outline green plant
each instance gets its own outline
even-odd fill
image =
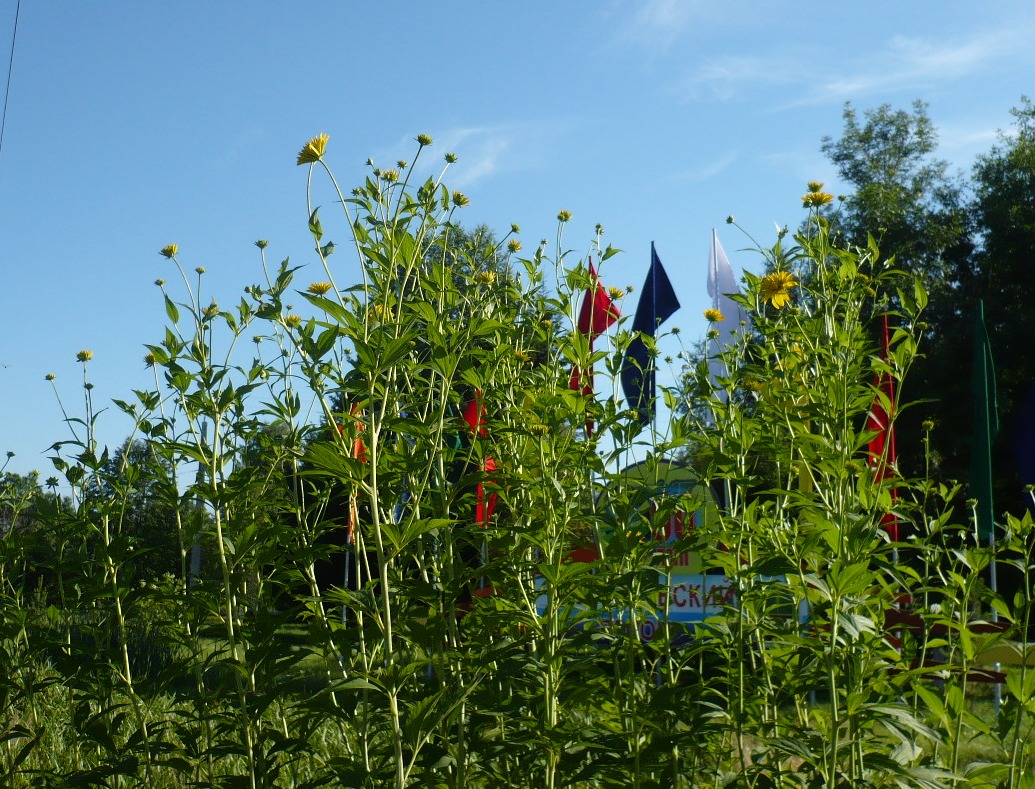
[[[55,464],[75,493],[67,505],[31,481],[0,487],[0,512],[14,524],[3,533],[0,699],[11,709],[0,764],[8,784],[271,786],[947,786],[962,780],[1022,786],[1031,758],[1031,670],[1009,671],[1003,715],[992,723],[975,710],[969,675],[990,645],[1027,634],[1030,614],[1030,519],[1013,520],[997,548],[971,548],[968,525],[953,523],[952,488],[876,472],[894,458],[870,456],[869,412],[897,413],[906,407],[873,380],[901,382],[914,360],[925,291],[870,239],[862,248],[839,246],[819,211],[830,196],[811,185],[802,232],[761,251],[772,273],[748,277],[742,301],[752,326],[721,352],[728,375],[714,390],[702,366],[692,407],[641,441],[639,421],[613,392],[630,334],[621,327],[596,349],[575,329],[579,296],[596,281],[563,245],[570,213],[559,212],[557,238],[523,255],[519,239],[463,230],[457,220],[469,199],[407,163],[377,170],[346,195],[325,160],[328,138],[320,134],[297,157],[309,169],[308,217],[321,279],[296,289],[297,266],[267,262],[268,243],[256,242],[264,278],[227,310],[206,294],[203,268],[189,276],[175,243],[161,251],[183,281],[182,301],[159,280],[169,325],[161,341],[146,346],[155,386],[117,404],[134,425],[122,452],[99,448],[85,350],[83,418],[66,416],[73,440],[57,444]],[[669,620],[677,558],[689,551],[723,574],[731,588],[714,615],[691,632]],[[177,572],[154,578],[142,510],[161,511]],[[981,575],[999,557],[1024,578],[1013,601],[992,595]],[[671,459],[685,452],[704,485],[676,494],[665,489]],[[890,631],[884,619],[905,605],[926,623],[926,635]],[[599,400],[571,388],[572,368],[598,367]],[[888,314],[896,325],[886,354],[870,340],[872,324]],[[312,205],[316,177],[328,179],[337,215]],[[693,531],[661,540],[667,523],[700,512]],[[975,734],[996,753],[986,764],[967,763]],[[616,254],[597,230],[590,251],[600,265]],[[1010,628],[989,637],[982,620],[990,607]],[[881,525],[891,514],[911,539],[893,543]],[[415,162],[426,156],[432,139],[419,136]],[[356,252],[343,267],[331,253],[344,247]],[[573,551],[596,550],[593,561],[572,561]]]

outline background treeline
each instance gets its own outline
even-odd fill
[[[995,362],[1001,430],[994,445],[995,511],[1019,513],[1032,502],[1024,487],[1035,482],[1034,402],[1024,408],[1035,382],[1035,106],[1024,97],[1012,111],[1014,126],[1001,131],[997,142],[977,159],[969,173],[953,173],[937,155],[937,128],[920,100],[907,110],[884,105],[860,113],[849,104],[844,109],[844,130],[839,138],[824,138],[821,149],[853,191],[823,213],[846,242],[865,246],[868,233],[876,237],[884,255],[894,256],[896,265],[921,277],[931,299],[922,320],[921,356],[903,387],[902,400],[916,405],[904,410],[898,420],[899,460],[903,470],[913,475],[925,472],[924,420],[935,421],[930,436],[930,472],[937,480],[969,481],[972,426],[971,371],[976,311],[982,299]]]

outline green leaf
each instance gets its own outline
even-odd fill
[[[950,722],[950,718],[947,714],[946,708],[941,696],[921,681],[918,681],[912,684],[913,689],[944,728],[948,727]]]
[[[180,315],[178,308],[168,295],[164,295],[166,313],[173,324],[178,324]]]
[[[778,577],[796,573],[798,569],[789,559],[783,556],[773,556],[757,560],[748,570],[749,574],[770,578]]]
[[[914,297],[916,305],[919,311],[925,309],[928,303],[928,298],[926,290],[920,277],[915,277],[913,281],[914,291]]]
[[[319,206],[312,211],[310,216],[308,225],[309,229],[318,245],[323,236],[322,226],[318,216]]]
[[[325,297],[305,292],[300,293],[314,306],[324,311],[331,317],[338,321],[342,325],[349,325],[353,322],[353,318],[350,312],[338,302]]]

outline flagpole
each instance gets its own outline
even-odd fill
[[[587,293],[592,292],[594,296],[590,309],[590,330],[588,336],[588,344],[589,358],[592,359],[594,347],[594,333],[592,329],[595,325],[595,317],[596,301],[595,297],[597,284],[597,279],[592,272],[594,271],[592,257],[588,255],[588,262],[590,274],[590,289]],[[594,366],[591,362],[588,369],[589,384],[593,397],[595,398]],[[593,430],[592,422],[587,420],[585,427],[585,434],[587,439],[592,438]]]
[[[995,552],[996,538],[993,496],[992,445],[999,428],[995,372],[990,342],[984,318],[984,301],[980,298],[977,307],[974,336],[974,350],[972,376],[973,426],[971,469],[971,496],[977,501],[974,513],[976,544],[980,549],[982,532],[987,530],[987,541],[990,551],[989,585],[993,595],[997,594],[997,572]],[[996,682],[994,697],[997,718],[1001,707],[1001,684]],[[993,607],[992,622],[998,621],[998,615]],[[994,669],[998,672],[1000,667],[997,662]]]
[[[649,395],[654,401],[651,417],[651,423],[652,441],[657,439],[657,418],[658,414],[656,372],[657,348],[655,344],[654,352],[649,357],[651,388]],[[657,339],[657,275],[655,271],[654,262],[657,258],[654,240],[651,244],[651,259],[650,263],[651,283],[651,317],[654,324],[653,335]]]
[[[712,242],[711,253],[709,263],[709,277],[712,282],[718,283],[718,266],[717,243],[717,235],[716,230],[712,227]],[[712,296],[712,308],[719,310],[719,289],[716,283]]]

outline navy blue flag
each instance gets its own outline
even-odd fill
[[[1017,417],[1014,433],[1014,449],[1020,481],[1023,486],[1035,485],[1035,385],[1033,383],[1023,407]],[[1029,510],[1035,515],[1035,500],[1025,491],[1025,503]]]
[[[626,351],[621,373],[622,386],[629,406],[638,413],[641,423],[646,424],[652,420],[655,412],[655,368],[654,355],[648,348],[641,336],[634,336]],[[632,326],[632,332],[654,337],[659,326],[673,314],[680,306],[677,296],[663,267],[652,242],[651,249],[651,263],[643,290],[640,297]]]

